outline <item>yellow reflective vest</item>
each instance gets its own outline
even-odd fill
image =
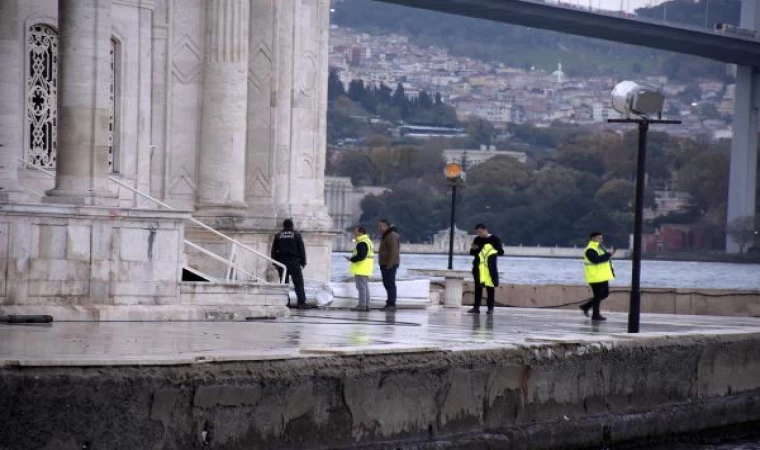
[[[589,249],[593,250],[601,256],[607,254],[606,250],[597,242],[591,240],[584,251],[584,269],[586,281],[589,284],[605,282],[614,279],[614,274],[612,264],[609,260],[599,264],[594,263],[587,258],[586,254]]]
[[[494,283],[489,268],[489,258],[493,255],[495,255],[499,252],[489,243],[484,245],[478,255],[479,261],[478,260],[479,280],[482,285],[488,287],[494,287]]]
[[[350,263],[350,271],[353,276],[365,276],[370,277],[373,275],[374,265],[374,249],[373,242],[367,234],[365,234],[357,237],[357,247],[359,243],[365,243],[367,246],[367,255],[365,259],[361,261]],[[353,256],[357,256],[358,250],[354,249]]]

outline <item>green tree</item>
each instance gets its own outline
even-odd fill
[[[512,157],[506,156],[497,156],[484,163],[477,165],[467,170],[467,183],[475,186],[482,185],[490,187],[507,187],[515,191],[520,191],[528,185],[531,179],[531,173],[525,164]]]
[[[475,141],[476,145],[492,145],[496,130],[492,123],[484,119],[476,118],[467,122],[465,132]]]
[[[679,170],[678,177],[680,187],[688,193],[693,206],[703,213],[715,210],[725,204],[727,198],[729,167],[729,155],[724,153],[703,152],[694,157]]]
[[[330,69],[328,77],[328,100],[332,101],[346,94],[344,85],[343,84],[339,77],[337,69]]]
[[[428,242],[436,232],[445,227],[447,209],[446,204],[446,197],[440,194],[423,182],[411,178],[397,183],[392,191],[375,198],[369,196],[362,201],[362,223],[369,224],[374,223],[381,218],[390,218],[397,226],[404,239],[413,242]]]
[[[558,149],[556,159],[559,164],[580,171],[588,172],[600,177],[605,174],[604,149],[600,148],[599,143],[591,136],[578,138],[566,143],[561,144]]]
[[[594,200],[599,204],[606,208],[619,211],[630,211],[634,202],[635,187],[634,183],[626,180],[614,179],[605,183],[594,196]]]
[[[393,94],[392,99],[392,106],[398,109],[401,115],[402,119],[404,119],[408,116],[409,112],[409,100],[406,95],[405,90],[402,83],[398,83],[396,89]]]
[[[348,97],[355,102],[361,103],[364,98],[366,91],[363,80],[352,80],[349,84]]]
[[[730,222],[726,228],[726,232],[731,238],[735,242],[739,245],[740,253],[744,253],[746,248],[756,239],[760,225],[754,216],[746,216],[737,218]]]
[[[350,177],[354,186],[360,186],[375,185],[378,177],[376,166],[370,158],[368,152],[353,150],[343,152],[339,159],[337,166],[337,172],[338,176]]]

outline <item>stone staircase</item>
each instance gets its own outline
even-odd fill
[[[8,264],[19,269],[6,280],[0,280],[0,313],[5,314],[50,314],[57,320],[117,321],[166,320],[244,320],[249,317],[278,317],[288,315],[288,287],[272,270],[276,263],[265,254],[208,226],[195,218],[137,190],[111,176],[111,181],[158,206],[162,209],[78,207],[71,205],[47,205],[38,201],[3,205],[4,221],[0,220],[0,255],[10,253]],[[24,161],[24,164],[50,177],[54,174]],[[10,248],[10,242],[19,240],[29,244]],[[190,230],[194,243],[187,239],[186,230]]]

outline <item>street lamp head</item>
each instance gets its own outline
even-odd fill
[[[612,105],[615,110],[628,118],[632,115],[639,116],[648,116],[661,114],[664,104],[664,95],[659,91],[641,86],[632,81],[624,81],[617,84],[612,91]]]
[[[460,164],[453,162],[445,165],[444,173],[447,179],[452,182],[455,182],[463,179],[464,173]]]

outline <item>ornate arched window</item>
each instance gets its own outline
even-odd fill
[[[52,27],[45,24],[36,24],[30,27],[27,37],[27,49],[28,67],[26,87],[26,113],[25,130],[27,142],[25,160],[46,168],[55,168],[57,151],[57,96],[58,74],[58,32]],[[118,122],[120,45],[114,38],[110,40],[110,64],[111,70],[109,92],[109,168],[112,172],[117,170],[118,138]]]
[[[27,46],[28,68],[26,92],[26,126],[25,132],[27,136],[26,155],[27,161],[48,168],[54,168],[56,160],[57,132],[57,102],[58,40],[57,31],[48,25],[36,24],[30,28],[27,38]]]

